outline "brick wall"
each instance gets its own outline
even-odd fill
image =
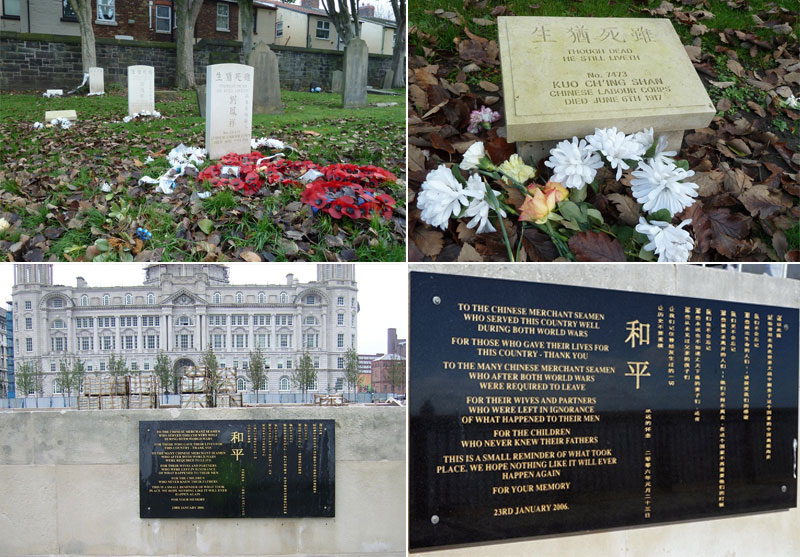
[[[0,38],[0,90],[43,90],[49,88],[71,89],[82,81],[82,69],[79,37],[5,33]],[[154,65],[156,88],[173,88],[176,63],[176,51],[174,43],[155,43],[97,38],[96,49],[99,66],[104,68],[105,84],[117,83],[125,86],[127,82],[127,65]],[[279,60],[279,73],[282,88],[306,90],[313,82],[325,89],[329,89],[333,70],[342,70],[344,53],[337,51],[310,50],[291,47],[272,46]],[[241,43],[234,41],[204,40],[195,45],[195,73],[199,85],[205,82],[205,67],[210,64],[242,61]],[[391,56],[369,55],[368,84],[376,88],[382,85],[383,75],[391,66]]]

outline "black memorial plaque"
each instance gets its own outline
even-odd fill
[[[140,518],[237,518],[260,517],[334,517],[334,420],[193,420],[189,421],[141,421],[139,425],[140,441]]]
[[[611,528],[796,507],[797,492],[798,356],[798,309],[577,287],[411,272],[409,411],[410,415],[409,544],[416,548]]]

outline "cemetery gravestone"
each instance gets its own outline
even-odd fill
[[[410,389],[409,521],[410,549],[611,528],[797,507],[796,457],[798,428],[798,309],[792,308],[549,284],[412,272],[410,276]]]
[[[344,52],[343,91],[343,108],[358,108],[366,106],[367,75],[368,65],[368,48],[366,42],[359,38],[354,38],[346,46]]]
[[[498,17],[498,27],[508,142],[539,142],[534,144],[518,144],[518,151],[541,157],[559,140],[585,136],[594,132],[595,128],[614,127],[631,134],[653,126],[656,135],[667,134],[672,150],[679,150],[684,130],[706,127],[715,115],[715,109],[670,21],[666,19],[543,17]],[[536,60],[536,71],[531,71],[531,60]]]
[[[59,118],[63,118],[73,122],[77,121],[77,114],[75,110],[62,110],[58,111],[46,111],[45,116],[46,123],[54,119]]]
[[[336,70],[332,72],[331,87],[331,91],[334,93],[341,93],[343,86],[343,72],[340,70]]]
[[[104,93],[104,72],[103,68],[93,67],[89,69],[89,94],[97,94]]]
[[[254,68],[254,90],[253,113],[258,114],[283,114],[283,105],[281,99],[278,65],[277,57],[265,43],[259,42],[251,52],[249,56],[248,64]]]
[[[392,88],[393,78],[394,78],[394,74],[393,70],[387,70],[384,75],[383,83],[382,88],[387,90]]]
[[[47,88],[46,93],[51,96],[63,96],[63,89],[48,89]]]
[[[247,65],[237,64],[219,64],[206,66],[206,146],[211,160],[216,160],[229,153],[249,153],[251,148],[252,113],[253,99],[253,68]]]
[[[206,98],[206,85],[199,85],[196,89],[197,100],[200,117],[205,118]]]
[[[139,65],[128,67],[128,114],[131,115],[141,112],[148,112],[152,113],[155,109],[154,104],[154,69],[152,66]]]

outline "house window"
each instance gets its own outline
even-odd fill
[[[32,352],[33,350],[33,345],[32,338],[26,338],[26,351],[28,352]]]
[[[340,357],[337,357],[337,369],[344,369],[344,357]]]
[[[337,305],[340,306],[344,306],[344,298],[343,296],[339,296],[338,298],[337,296]]]
[[[344,324],[344,314],[340,313],[338,314],[337,315],[337,325],[339,326],[343,326]]]
[[[82,295],[80,301],[80,305],[86,307],[84,306],[88,306],[88,296],[86,295]]]
[[[282,37],[283,33],[283,24],[282,20],[278,20],[277,22],[276,20],[275,34],[276,38],[281,37]]]
[[[32,303],[29,299],[28,301],[25,301],[25,309],[27,310],[31,310],[32,308]]]
[[[337,336],[337,347],[339,348],[343,348],[344,346],[344,335],[343,333],[339,333]]]
[[[115,21],[115,0],[97,0],[97,17],[98,21],[107,21],[111,22]]]
[[[151,304],[149,305],[155,304],[155,297],[153,293],[148,293],[147,298],[147,304]]]
[[[280,391],[289,391],[290,389],[290,381],[288,377],[283,375],[280,379]]]
[[[158,5],[156,8],[156,33],[171,33],[171,22],[172,18],[171,11],[171,6],[166,6]]]
[[[125,305],[130,305],[133,303],[133,299],[131,294],[129,293],[125,295]]]
[[[237,379],[237,391],[245,391],[246,387],[245,379],[241,377]]]
[[[28,330],[32,330],[32,318],[30,317],[26,317],[25,320],[25,329]]]
[[[102,301],[102,305],[107,306],[111,305],[110,304],[110,296],[107,294],[103,296]]]
[[[330,22],[322,20],[317,20],[316,29],[316,35],[315,35],[317,39],[330,39]]]
[[[3,15],[9,17],[17,19],[20,17],[20,13],[19,0],[3,0]]]
[[[265,293],[261,292],[258,295],[258,303],[260,304],[264,304],[266,300],[266,298]]]
[[[218,2],[217,5],[217,16],[216,31],[229,31],[229,7],[227,3]]]
[[[280,295],[280,303],[284,304],[287,303],[288,303],[288,296],[286,292],[281,292]]]
[[[216,304],[220,304],[221,302],[221,295],[219,292],[215,292],[213,295],[213,303]]]
[[[59,394],[63,394],[63,389],[61,385],[61,381],[57,379],[54,381],[53,388],[53,393],[54,395]]]

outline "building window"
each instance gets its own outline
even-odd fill
[[[308,295],[306,298],[306,304],[309,305],[313,305],[315,302],[315,297],[312,295]]]
[[[264,292],[259,292],[258,297],[258,303],[260,304],[264,304],[266,301],[266,296]]]
[[[115,21],[115,0],[97,0],[97,15],[98,21]]]
[[[356,325],[356,315],[354,312],[351,316],[351,327],[355,327]]]
[[[255,347],[260,349],[269,348],[270,343],[269,340],[269,335],[265,334],[255,334]]]
[[[307,333],[303,335],[303,348],[318,348],[319,343],[318,342],[319,338],[319,334],[315,333]]]
[[[289,391],[290,389],[290,381],[288,377],[283,375],[280,379],[280,391]]]
[[[72,7],[69,0],[62,0],[62,19],[64,20],[77,21],[77,16]]]
[[[154,304],[155,304],[155,297],[153,293],[148,293],[147,298],[147,304],[151,305]]]
[[[26,317],[25,320],[25,329],[28,330],[32,330],[32,318],[30,317]]]
[[[160,327],[160,316],[142,316],[142,327]]]
[[[225,335],[221,334],[213,334],[212,337],[212,345],[215,350],[219,350],[225,348],[226,342]]]
[[[192,326],[193,324],[193,320],[188,316],[179,316],[176,321],[176,325],[181,326]]]
[[[339,377],[341,378],[337,378],[335,385],[335,389],[336,391],[340,391],[343,390],[343,386],[344,382],[343,378]]]
[[[55,362],[51,362],[50,367],[50,371],[52,372],[56,372],[56,366]]]
[[[234,347],[239,349],[248,347],[247,334],[234,334],[233,337],[234,343]]]
[[[133,371],[138,371],[138,363],[134,361],[133,361],[131,362],[130,363],[130,370]]]
[[[88,306],[88,296],[86,295],[82,295],[80,301],[80,305],[86,307],[84,306]]]
[[[101,361],[99,364],[99,369],[102,373],[102,371],[106,371],[106,363],[105,361]]]
[[[209,315],[208,320],[210,326],[225,326],[226,322],[226,315]]]
[[[25,309],[27,310],[31,310],[32,308],[32,303],[30,300],[26,300],[28,301],[25,301]]]
[[[97,319],[99,328],[111,328],[115,327],[116,318],[112,317],[98,317]]]
[[[62,352],[67,350],[67,345],[66,338],[62,337],[51,337],[51,350],[57,352]]]
[[[80,337],[79,341],[80,345],[79,349],[82,351],[88,351],[93,350],[93,337]]]
[[[344,324],[344,314],[340,313],[338,314],[337,315],[337,325],[339,326],[343,326]]]
[[[344,357],[339,356],[338,358],[337,356],[337,369],[344,369]]]
[[[229,8],[228,4],[220,2],[217,5],[217,14],[216,31],[229,31]]]
[[[322,20],[317,20],[316,27],[316,35],[315,35],[317,39],[330,39],[330,22]]]
[[[337,347],[339,348],[343,348],[344,346],[344,335],[343,333],[339,333],[337,336]]]
[[[270,325],[271,316],[267,314],[262,314],[258,315],[253,315],[253,326],[266,326]]]
[[[233,367],[234,369],[238,369],[239,363],[239,361],[237,360],[233,360]]]
[[[133,301],[132,295],[129,293],[128,292],[125,296],[124,301],[125,305],[132,305]]]
[[[111,305],[110,304],[110,297],[108,294],[104,294],[102,300],[102,305],[107,306]]]
[[[242,292],[237,292],[235,296],[235,303],[240,304],[241,304],[245,301],[244,300]]]
[[[123,349],[128,350],[132,350],[137,349],[137,337],[132,335],[127,335],[123,337]]]
[[[277,22],[276,20],[275,34],[276,38],[281,37],[282,37],[283,33],[283,24],[282,20],[278,20]]]
[[[171,10],[171,6],[156,5],[156,33],[171,33],[171,23],[172,19]]]
[[[351,304],[351,309],[355,308],[355,298],[351,298],[351,302],[350,306]]]
[[[143,364],[143,367],[144,371],[149,371],[150,367],[150,363],[149,361],[145,361]]]
[[[32,352],[33,350],[33,345],[32,338],[26,338],[26,351],[28,352]]]
[[[219,292],[215,292],[213,295],[213,303],[216,304],[220,304],[221,302],[221,295]]]
[[[3,14],[4,16],[18,19],[20,17],[20,13],[19,0],[3,0]],[[26,273],[30,271],[26,271]]]
[[[249,315],[231,315],[231,326],[247,326],[249,322]]]
[[[62,329],[66,328],[66,325],[64,321],[60,319],[55,319],[51,324],[51,329]]]
[[[337,299],[337,306],[344,306],[344,297],[342,296],[338,296]]]
[[[52,300],[52,307],[55,308],[63,308],[64,304],[63,303],[63,299],[59,297],[57,297]]]
[[[279,346],[282,348],[286,348],[290,347],[291,343],[291,339],[292,335],[290,334],[279,334],[278,336]]]
[[[159,348],[160,341],[160,337],[156,335],[149,335],[145,337],[145,348],[151,350]]]
[[[138,316],[124,316],[120,318],[120,327],[136,327],[138,322]]]
[[[288,296],[286,292],[281,292],[280,295],[280,303],[284,304],[288,303]]]
[[[316,325],[317,323],[317,319],[313,316],[308,316],[304,319],[303,323],[307,325]]]
[[[57,379],[56,379],[53,384],[53,394],[55,395],[59,394],[63,394],[63,389],[61,385],[61,382]]]
[[[319,369],[320,367],[320,358],[318,357],[314,357],[313,362],[314,367],[315,369]]]
[[[280,314],[276,316],[276,326],[292,326],[293,322],[293,316],[286,314]]]
[[[102,336],[101,339],[101,350],[115,350],[115,337],[111,336]]]
[[[246,389],[246,384],[245,379],[241,377],[237,379],[237,391],[245,391]]]

